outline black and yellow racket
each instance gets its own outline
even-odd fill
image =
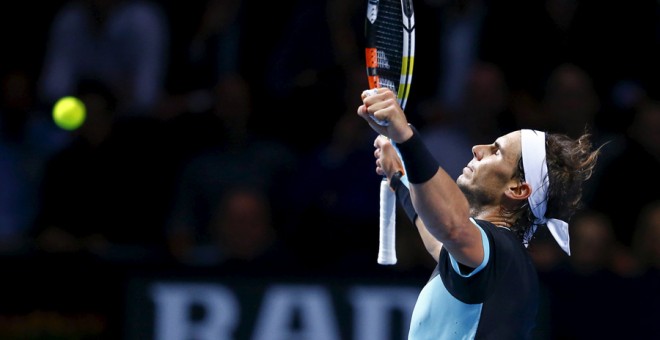
[[[365,50],[367,74],[371,90],[381,87],[388,88],[394,92],[402,109],[405,109],[410,90],[413,71],[415,43],[415,25],[413,5],[411,0],[368,0],[367,6],[365,28],[366,45]],[[396,197],[387,184],[387,178],[382,178],[380,194],[380,227],[378,263],[385,265],[397,263],[395,244]],[[387,125],[388,121],[381,121],[372,117],[379,125]]]

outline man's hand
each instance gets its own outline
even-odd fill
[[[413,133],[412,129],[408,125],[406,117],[398,102],[395,94],[390,90],[386,88],[377,88],[379,89],[363,91],[362,96],[363,105],[359,106],[357,112],[361,117],[367,121],[374,131],[390,138],[397,143],[402,143],[411,137]],[[384,122],[382,126],[376,121]]]
[[[382,176],[386,176],[389,182],[392,178],[392,177],[397,171],[404,175],[405,171],[403,164],[390,140],[386,136],[380,135],[375,139],[374,144],[375,149],[374,154],[376,161],[376,173]]]

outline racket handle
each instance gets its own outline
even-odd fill
[[[382,265],[392,265],[397,263],[395,243],[395,239],[396,235],[395,231],[396,219],[396,198],[395,194],[390,188],[388,184],[387,178],[383,177],[380,188],[380,224],[379,249],[377,262]]]

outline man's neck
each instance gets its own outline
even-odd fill
[[[497,226],[509,228],[514,224],[511,218],[504,215],[499,207],[483,207],[479,209],[471,208],[471,214],[474,218],[484,220],[489,222]]]

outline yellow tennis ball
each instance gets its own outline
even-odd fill
[[[78,98],[71,96],[67,96],[58,100],[53,107],[53,119],[57,126],[63,129],[71,131],[80,127],[83,123],[86,117],[86,108],[83,102]]]

